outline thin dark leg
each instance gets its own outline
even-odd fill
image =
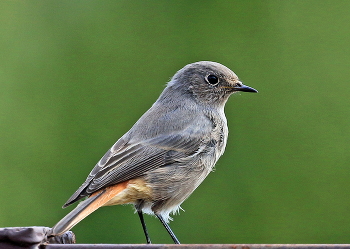
[[[156,213],[156,215],[166,229],[169,234],[173,240],[175,244],[180,244],[179,240],[178,240],[168,224],[166,223],[161,215],[157,215]]]
[[[138,213],[142,226],[144,233],[146,238],[147,244],[151,244],[151,241],[149,236],[148,233],[144,219],[142,211],[138,211]]]

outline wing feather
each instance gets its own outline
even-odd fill
[[[148,171],[165,166],[174,162],[190,156],[197,152],[203,143],[201,134],[195,133],[173,134],[162,135],[140,142],[132,144],[128,143],[122,138],[112,147],[96,165],[91,172],[86,180],[81,186],[69,199],[63,207],[65,207],[107,186],[112,185],[141,176]]]

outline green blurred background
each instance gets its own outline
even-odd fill
[[[232,96],[225,108],[231,133],[225,153],[215,170],[182,206],[187,211],[175,216],[171,226],[182,243],[350,243],[350,157],[349,153],[350,100],[350,1],[113,1],[39,1],[2,0],[0,4],[0,165],[0,227],[17,226],[52,226],[72,208],[61,209],[62,205],[81,184],[94,165],[117,139],[125,133],[156,99],[171,76],[186,64],[201,60],[210,60],[220,62],[235,71],[244,83],[259,90],[259,94],[242,93]],[[145,239],[138,218],[129,205],[101,208],[73,228],[79,243],[144,243]],[[153,243],[173,243],[158,220],[147,215],[146,220]]]

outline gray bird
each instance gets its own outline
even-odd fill
[[[168,224],[171,219],[169,215],[178,211],[180,206],[201,183],[212,170],[217,161],[224,152],[228,135],[228,129],[224,109],[225,104],[232,93],[239,92],[258,92],[253,88],[243,85],[235,73],[228,68],[216,62],[202,61],[187,65],[176,73],[151,108],[136,122],[132,128],[113,145],[91,171],[86,180],[64,205],[66,207],[87,196],[78,206],[56,224],[52,229],[48,236],[61,235],[98,208],[104,206],[124,204],[133,204],[139,216],[146,238],[147,243],[151,243],[143,217],[143,213],[157,216],[168,232],[175,243],[180,243]]]

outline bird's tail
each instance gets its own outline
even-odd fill
[[[126,188],[127,183],[125,184],[119,184],[105,188],[105,189],[98,191],[94,193],[87,199],[83,201],[74,209],[57,223],[51,230],[48,235],[49,237],[54,236],[60,235],[64,233],[69,230],[83,219],[96,210],[100,207],[105,205],[109,201]]]

